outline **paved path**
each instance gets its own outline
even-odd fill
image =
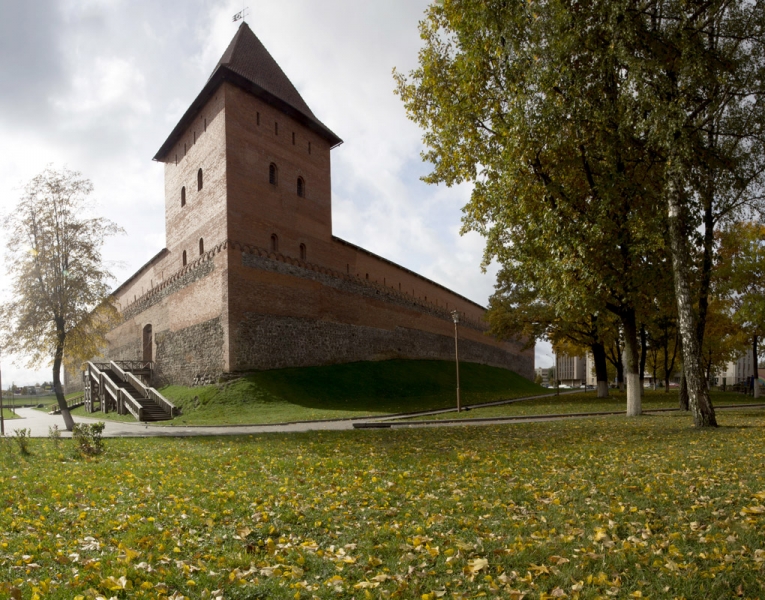
[[[176,437],[234,435],[245,435],[255,433],[278,432],[301,432],[315,430],[346,430],[353,429],[353,422],[349,420],[341,421],[329,421],[273,425],[217,426],[202,427],[155,426],[138,423],[102,420],[105,424],[104,437]],[[56,425],[61,429],[65,428],[63,418],[59,415],[52,415],[30,408],[16,410],[21,419],[5,420],[6,435],[13,435],[14,430],[26,428],[31,430],[32,437],[49,437],[49,427]],[[75,422],[92,423],[100,420],[75,416]],[[62,437],[71,437],[70,432],[62,431]]]
[[[600,417],[612,415],[624,415],[623,411],[609,413],[607,412],[506,417],[461,419],[437,421],[376,422],[387,417],[377,417],[373,419],[353,420],[319,421],[285,424],[228,426],[201,426],[189,427],[148,425],[139,423],[102,420],[105,424],[104,437],[187,437],[233,435],[244,435],[262,433],[282,433],[354,429],[354,422],[359,428],[392,427],[401,428],[446,427],[472,425],[477,426],[484,425],[551,421],[555,420]],[[5,435],[13,435],[16,429],[30,429],[32,437],[49,437],[50,426],[56,425],[62,430],[64,426],[63,419],[60,415],[53,415],[31,408],[23,408],[15,410],[21,418],[5,421]],[[715,407],[716,411],[722,410],[765,409],[765,404],[749,404],[745,405]],[[99,422],[98,418],[90,418],[74,416],[75,422],[88,423]],[[648,409],[645,413],[657,413],[677,411],[677,409]],[[62,431],[62,437],[71,437],[70,432]]]

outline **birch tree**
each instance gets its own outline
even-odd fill
[[[122,230],[112,222],[104,218],[90,216],[92,208],[88,200],[93,188],[91,182],[72,170],[48,167],[26,185],[20,202],[3,222],[7,238],[7,270],[12,279],[11,300],[0,307],[0,337],[5,350],[25,357],[31,368],[47,363],[52,365],[53,386],[67,430],[72,430],[73,420],[68,410],[61,381],[61,367],[65,356],[73,361],[101,346],[103,339],[117,313],[111,302],[109,284],[113,277],[103,263],[101,251],[106,238]]]

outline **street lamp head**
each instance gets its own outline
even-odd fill
[[[452,311],[451,315],[455,324],[458,324],[460,319],[459,313],[457,310],[453,310],[455,311]]]

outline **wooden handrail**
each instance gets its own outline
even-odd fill
[[[163,408],[171,417],[175,417],[181,414],[181,410],[161,394],[154,388],[147,388],[148,396]]]
[[[119,388],[119,392],[125,408],[139,421],[143,421],[143,409],[127,390],[123,388]]]

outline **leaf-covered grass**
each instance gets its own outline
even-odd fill
[[[286,369],[257,372],[227,383],[195,388],[176,386],[161,387],[160,392],[182,409],[183,414],[166,425],[212,425],[254,423],[272,423],[345,418],[419,411],[453,406],[456,402],[456,380],[454,363],[446,361],[429,361],[391,360],[378,362],[361,362],[329,366]],[[463,402],[483,402],[504,398],[514,398],[547,392],[544,388],[511,371],[473,363],[462,363],[461,368],[461,389]]]
[[[493,598],[763,598],[765,554],[765,477],[763,473],[765,414],[753,412],[720,413],[720,430],[694,431],[687,416],[623,417],[505,426],[263,435],[234,438],[108,440],[107,454],[95,460],[71,459],[71,439],[55,448],[51,440],[33,440],[31,457],[21,458],[9,439],[0,451],[0,596],[20,592],[22,598],[168,598]]]
[[[411,420],[483,419],[497,417],[510,417],[533,416],[551,414],[566,414],[626,411],[626,393],[615,390],[609,390],[609,399],[597,399],[595,391],[575,393],[565,393],[558,396],[525,400],[505,405],[472,409],[460,413],[452,412],[415,417]],[[679,406],[678,392],[674,389],[667,393],[660,390],[645,390],[642,406],[644,411],[669,408],[673,409]],[[713,391],[711,395],[714,406],[765,403],[765,398],[757,399],[738,393],[731,392]]]

